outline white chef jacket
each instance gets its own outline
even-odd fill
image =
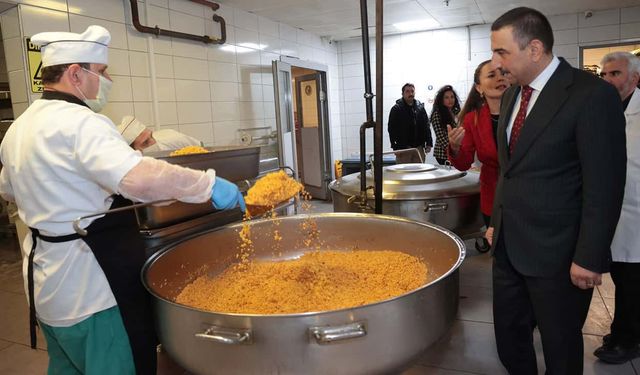
[[[0,177],[0,193],[6,196],[14,196],[20,217],[29,227],[38,228],[43,235],[59,236],[73,233],[72,221],[78,217],[106,210],[112,205],[110,195],[118,191],[119,181],[142,160],[142,155],[130,148],[108,118],[93,112],[87,107],[61,100],[38,99],[10,127],[0,147],[0,155],[3,167]],[[92,252],[82,239],[59,243],[53,243],[37,240],[34,259],[34,279],[35,305],[38,318],[47,325],[62,327],[73,325],[98,312],[117,305],[104,274]],[[31,236],[27,235],[23,244],[23,272],[26,284],[28,257],[32,244]],[[96,218],[81,222],[84,228]]]
[[[612,261],[619,262],[636,263],[640,262],[640,89],[636,88],[633,93],[630,101],[625,111],[626,123],[626,129],[627,169],[624,198],[620,217],[611,247],[612,251]]]
[[[161,129],[153,132],[153,137],[157,143],[144,150],[145,152],[154,151],[164,151],[175,150],[189,146],[201,146],[202,144],[199,140],[179,132],[172,129]]]

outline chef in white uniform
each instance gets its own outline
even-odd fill
[[[640,356],[640,90],[636,87],[640,79],[640,59],[629,52],[614,52],[604,56],[602,60],[601,76],[618,90],[625,110],[626,126],[627,171],[622,209],[611,246],[612,255],[611,276],[615,285],[615,313],[611,328],[611,334],[604,337],[602,346],[593,353],[603,361],[611,363],[623,363]]]
[[[135,117],[131,116],[125,116],[122,121],[118,126],[118,130],[122,135],[125,140],[131,147],[144,153],[156,151],[164,151],[175,150],[189,146],[202,146],[202,142],[197,139],[171,129],[164,129],[153,131],[147,127]]]
[[[215,208],[228,209],[245,206],[241,195],[233,183],[215,176],[215,171],[196,171],[146,157],[129,147],[108,117],[98,114],[105,104],[112,83],[107,72],[109,32],[101,26],[91,26],[81,34],[62,32],[46,32],[32,36],[31,42],[41,47],[44,93],[10,127],[0,147],[0,156],[3,168],[0,174],[0,196],[16,202],[20,218],[31,228],[23,244],[25,287],[29,298],[32,348],[36,346],[35,326],[39,325],[47,340],[49,356],[49,373],[154,374],[156,367],[156,340],[148,295],[142,286],[139,275],[144,261],[144,251],[133,212],[129,210],[82,221],[89,234],[83,238],[73,232],[72,221],[79,217],[126,205],[128,200],[145,201],[176,199],[186,202],[203,202],[211,200]]]

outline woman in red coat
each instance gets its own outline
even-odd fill
[[[449,140],[448,157],[453,166],[462,171],[468,170],[474,161],[476,153],[482,165],[480,174],[481,196],[481,209],[487,228],[489,225],[498,175],[498,162],[496,140],[497,126],[500,109],[500,102],[502,95],[509,85],[506,76],[499,70],[494,70],[491,66],[490,59],[481,63],[476,69],[474,75],[474,86],[471,90],[459,117],[463,126],[452,128],[448,125],[448,136]]]

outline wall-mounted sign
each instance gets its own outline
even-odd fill
[[[40,48],[39,46],[34,45],[30,42],[30,38],[26,38],[26,42],[27,56],[29,68],[29,78],[31,82],[31,91],[34,93],[39,93],[43,92],[43,87],[41,77],[41,72],[42,66]]]

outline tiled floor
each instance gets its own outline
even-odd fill
[[[472,241],[467,241],[468,255],[460,270],[460,306],[458,317],[449,333],[427,350],[417,363],[402,375],[432,374],[443,375],[481,374],[506,374],[497,357],[493,331],[491,276],[491,260],[487,254],[480,254],[476,252]],[[47,365],[46,343],[39,335],[38,350],[31,350],[28,345],[28,311],[22,283],[20,255],[16,242],[12,237],[0,237],[0,374],[45,374]],[[608,365],[596,360],[592,353],[600,344],[602,335],[606,334],[612,317],[614,290],[610,278],[606,276],[604,284],[595,290],[589,316],[584,328],[585,354],[585,374],[640,375],[640,359],[621,365]],[[183,370],[174,364],[166,354],[161,354],[159,361],[159,375],[184,374]],[[540,340],[536,339],[540,373],[545,372]],[[316,212],[332,212],[330,204],[314,203]]]

